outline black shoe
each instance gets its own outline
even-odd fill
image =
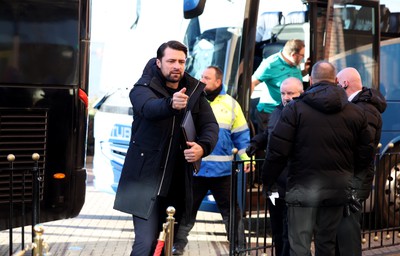
[[[184,249],[182,246],[178,245],[173,245],[172,251],[172,255],[183,255]]]

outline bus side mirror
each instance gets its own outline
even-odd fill
[[[203,13],[206,0],[184,0],[184,18],[187,19],[191,19],[199,16]]]

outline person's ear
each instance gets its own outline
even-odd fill
[[[343,81],[343,86],[342,87],[343,89],[347,89],[349,85],[348,81]]]
[[[159,69],[161,65],[161,63],[159,59],[156,59],[156,64]]]

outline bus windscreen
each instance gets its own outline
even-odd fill
[[[78,85],[79,37],[79,16],[77,10],[78,2],[74,3],[68,2],[68,5],[64,3],[55,1],[53,4],[46,3],[23,1],[6,1],[0,0],[0,84],[10,83],[11,84],[33,84],[56,85]]]

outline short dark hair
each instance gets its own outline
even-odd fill
[[[311,73],[312,82],[314,83],[318,83],[322,81],[330,82],[334,83],[335,82],[336,74],[336,69],[334,65],[333,65],[329,62],[324,60],[320,60],[313,65]]]
[[[223,77],[223,73],[221,69],[222,68],[220,68],[217,66],[212,65],[207,67],[209,69],[214,69],[215,71],[216,79],[221,79],[221,82]]]
[[[182,51],[184,52],[186,57],[187,57],[187,51],[188,51],[186,46],[180,42],[179,41],[171,40],[160,45],[157,51],[157,59],[161,60],[164,55],[165,51],[166,48],[170,48],[175,50]]]

